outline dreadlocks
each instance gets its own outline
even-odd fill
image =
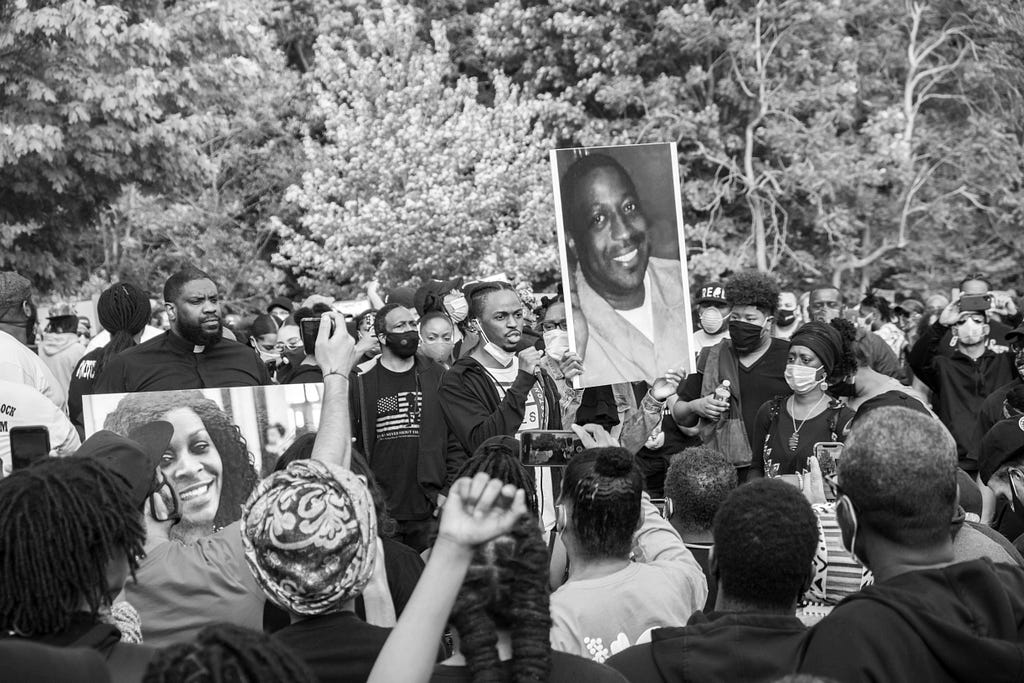
[[[496,683],[506,681],[497,650],[497,629],[511,631],[513,655],[513,682],[547,681],[551,665],[549,596],[547,547],[540,535],[536,518],[528,515],[520,519],[511,532],[478,548],[463,583],[452,614],[452,623],[458,631],[461,649],[475,683]]]
[[[471,478],[480,471],[507,484],[512,484],[525,492],[527,509],[535,516],[539,516],[539,508],[534,477],[519,460],[518,444],[513,437],[492,437],[479,446],[472,456],[462,464],[453,481],[463,477]]]
[[[98,367],[103,367],[113,355],[135,345],[133,337],[142,331],[150,318],[151,309],[148,297],[144,291],[130,283],[117,283],[102,292],[97,303],[97,313],[100,324],[112,335],[99,360]]]
[[[144,683],[176,683],[183,681],[198,683],[229,681],[237,683],[315,683],[318,679],[300,659],[283,645],[268,635],[230,624],[218,624],[201,629],[193,642],[176,644],[158,651],[149,665],[143,679]]]
[[[0,630],[12,631],[25,636],[59,633],[67,628],[72,614],[83,611],[85,605],[94,619],[102,606],[109,605],[112,596],[106,572],[110,563],[124,558],[132,575],[138,565],[136,558],[142,555],[145,533],[141,514],[134,504],[126,481],[101,463],[89,458],[48,459],[0,480],[0,608]]]

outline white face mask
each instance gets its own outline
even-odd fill
[[[711,307],[704,310],[700,315],[700,321],[702,329],[708,334],[716,334],[721,331],[724,322],[724,318],[721,312],[717,308]]]
[[[446,312],[455,323],[465,320],[468,314],[469,306],[465,296],[460,293],[458,294],[450,294],[445,296],[443,305]]]
[[[568,332],[558,329],[543,332],[543,338],[546,354],[556,361],[561,361],[569,349],[569,343]]]
[[[968,319],[957,327],[956,334],[960,343],[968,346],[977,344],[983,342],[985,337],[984,325],[972,319]]]
[[[480,336],[485,342],[482,350],[489,355],[503,368],[508,368],[512,363],[515,357],[513,353],[506,350],[492,343],[488,338],[481,324],[478,328]]]
[[[784,377],[788,385],[797,394],[805,394],[811,391],[821,383],[822,379],[819,375],[820,368],[812,368],[807,366],[792,364],[787,364],[784,373]]]

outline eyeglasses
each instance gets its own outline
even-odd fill
[[[178,521],[182,520],[181,502],[177,492],[162,472],[158,471],[154,479],[154,484],[150,494],[150,507],[153,518],[158,522]],[[157,499],[161,502],[161,506],[156,505]]]
[[[539,324],[540,332],[547,332],[556,330],[556,329],[564,331],[568,330],[567,320],[564,319],[559,321],[544,321]]]

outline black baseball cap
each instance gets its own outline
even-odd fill
[[[154,489],[157,467],[173,436],[174,428],[171,423],[164,421],[152,421],[133,430],[127,438],[109,430],[98,431],[83,442],[75,455],[94,458],[119,474],[130,486],[133,501],[140,509]]]
[[[699,288],[696,297],[696,304],[728,304],[725,294],[724,285],[720,283],[708,283]]]
[[[1024,417],[1007,419],[997,423],[983,436],[979,456],[979,471],[982,482],[987,484],[992,475],[1004,464],[1011,461],[1024,458]]]

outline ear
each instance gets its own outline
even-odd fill
[[[176,316],[176,304],[169,302],[165,302],[164,305],[165,311],[167,312],[169,321],[174,321]]]

